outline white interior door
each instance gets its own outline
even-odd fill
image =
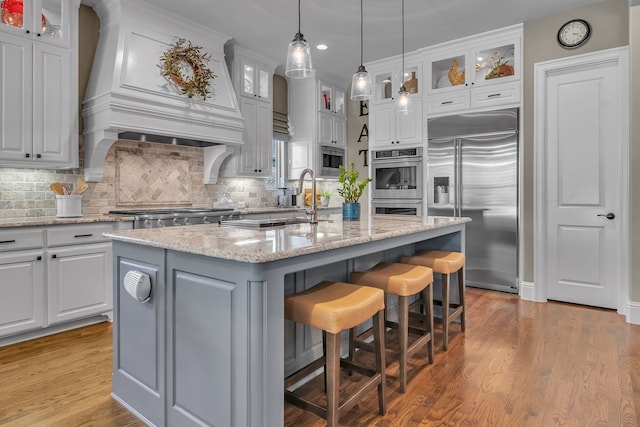
[[[625,268],[623,240],[625,195],[625,132],[627,109],[624,104],[625,73],[619,67],[627,67],[618,58],[614,60],[580,56],[572,61],[562,60],[557,69],[551,64],[545,65],[544,76],[539,76],[543,70],[536,68],[536,89],[542,89],[543,105],[536,105],[536,143],[545,145],[537,148],[538,175],[537,214],[536,251],[536,281],[536,286],[546,286],[546,298],[574,303],[610,308],[619,308],[623,274]]]

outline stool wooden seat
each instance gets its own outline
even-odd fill
[[[308,325],[322,330],[325,346],[324,356],[288,377],[285,381],[295,378],[301,378],[324,365],[325,371],[325,387],[327,398],[326,408],[297,396],[285,387],[285,401],[310,411],[326,419],[328,426],[337,426],[340,415],[352,407],[373,388],[378,387],[379,413],[383,416],[386,412],[385,389],[385,358],[383,324],[384,302],[384,294],[380,289],[364,286],[357,286],[341,282],[325,281],[303,292],[287,296],[284,304],[285,318],[291,321]],[[373,318],[375,358],[375,370],[340,357],[340,331],[352,329],[369,319]],[[339,398],[340,366],[368,377],[358,389],[341,404]]]
[[[460,252],[433,250],[418,251],[413,256],[405,256],[401,257],[401,262],[404,263],[424,266],[432,268],[434,273],[440,273],[442,276],[442,302],[435,301],[435,304],[441,304],[443,308],[443,349],[447,352],[449,337],[449,325],[455,318],[460,317],[461,331],[465,331],[465,321],[464,298],[465,294],[464,275],[465,254]],[[450,300],[450,274],[457,273],[458,280],[459,302],[454,304]]]
[[[399,348],[397,352],[399,361],[400,392],[405,393],[406,389],[407,363],[408,357],[422,346],[426,344],[430,364],[434,361],[432,288],[433,276],[431,268],[406,264],[381,262],[368,270],[360,272],[352,272],[350,276],[350,283],[376,287],[383,290],[387,294],[398,295],[398,322],[389,321],[385,314],[385,326],[397,329],[399,338]],[[422,293],[426,309],[424,314],[412,313],[424,323],[424,329],[409,326],[410,297]],[[350,355],[352,359],[356,345],[363,348],[370,347],[363,342],[355,340],[355,329],[351,329],[350,334]],[[408,335],[410,331],[419,336],[409,347],[408,342]],[[388,347],[386,351],[391,351]]]

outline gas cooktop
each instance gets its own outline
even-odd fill
[[[109,211],[109,214],[118,215],[133,215],[137,216],[142,215],[151,215],[174,214],[210,213],[225,212],[233,212],[233,208],[162,208],[160,209],[147,209],[113,210]]]
[[[112,210],[107,213],[112,215],[129,216],[133,217],[133,228],[155,228],[159,227],[217,223],[221,220],[239,219],[239,213],[230,208],[164,208],[160,209],[122,209]]]

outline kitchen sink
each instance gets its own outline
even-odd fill
[[[248,228],[257,229],[275,227],[288,225],[309,223],[309,218],[305,217],[289,217],[285,218],[255,219],[249,219],[227,220],[220,221],[221,226],[241,228]],[[328,221],[325,219],[320,219],[317,221]]]

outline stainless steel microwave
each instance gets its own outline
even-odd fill
[[[339,168],[341,165],[345,165],[346,157],[346,153],[344,148],[324,145],[320,145],[319,151],[320,169],[320,176],[327,177],[335,177],[339,176]]]

